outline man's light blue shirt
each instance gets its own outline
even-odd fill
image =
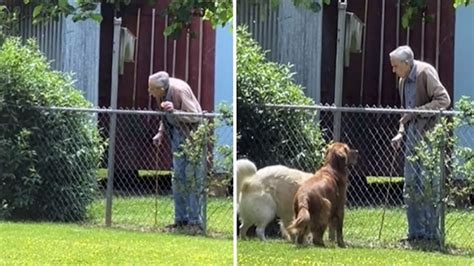
[[[405,109],[410,109],[415,108],[416,94],[416,65],[414,64],[408,76],[405,81],[404,90]]]

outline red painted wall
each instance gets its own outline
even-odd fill
[[[161,14],[169,1],[159,1],[154,7],[144,4],[137,4],[127,7],[119,14],[122,18],[122,26],[127,28],[137,36],[137,21],[138,9],[141,8],[138,42],[138,60],[134,63],[125,63],[125,73],[119,77],[118,106],[125,108],[148,108],[148,77],[150,72],[152,17],[152,8],[155,8],[155,20],[153,72],[167,70],[172,76],[173,63],[174,41],[169,37],[166,43],[166,70],[165,66],[165,39],[163,32],[165,25],[165,17]],[[112,53],[113,29],[113,8],[109,5],[102,5],[103,20],[101,26],[101,45],[99,96],[99,105],[108,107],[110,103],[110,92]],[[202,39],[201,94],[200,102],[204,110],[213,112],[214,102],[214,72],[215,50],[215,32],[209,22],[205,21],[203,25]],[[200,43],[199,20],[195,19],[192,24],[191,31],[195,32],[195,37],[189,39],[189,63],[188,67],[189,75],[187,80],[196,96],[198,95],[199,79],[199,49]],[[185,79],[186,67],[186,55],[187,47],[186,34],[182,33],[176,41],[176,48],[175,77]],[[134,72],[135,64],[137,64],[136,83],[136,102],[133,103]]]
[[[348,1],[348,12],[354,12],[366,25],[366,33],[365,62],[362,70],[362,53],[350,53],[350,67],[344,67],[343,88],[343,105],[356,106],[377,105],[379,94],[379,77],[382,1],[365,1]],[[343,141],[350,140],[363,156],[360,157],[355,173],[361,175],[386,176],[390,175],[390,167],[379,167],[389,165],[388,158],[392,158],[390,143],[390,139],[397,133],[399,116],[377,116],[350,114],[344,114],[342,118],[342,136],[347,136]],[[400,100],[396,86],[397,80],[391,69],[389,58],[389,53],[399,45],[406,44],[407,30],[399,26],[399,44],[396,43],[397,10],[396,5],[397,1],[386,1],[383,43],[383,65],[381,99],[380,106],[400,106]],[[333,103],[334,95],[337,26],[338,9],[336,1],[332,1],[330,6],[325,6],[323,20],[323,37],[321,95],[321,103]],[[455,16],[452,1],[441,1],[441,17],[439,43],[439,77],[451,96],[453,96],[454,44],[454,36]],[[422,49],[424,45],[424,61],[428,62],[434,66],[436,61],[436,7],[437,1],[427,1],[427,15],[434,16],[434,21],[425,24],[425,34],[423,42],[421,36],[422,28],[420,22],[413,26],[410,32],[409,44],[412,48],[416,59],[421,59]],[[398,176],[402,175],[403,158],[399,155],[397,166]],[[362,72],[364,77],[363,94],[360,98],[361,80]],[[364,18],[365,6],[368,2],[367,18]],[[327,124],[332,124],[332,116],[328,116]]]
[[[360,95],[360,90],[362,67],[362,54],[350,53],[350,67],[344,67],[343,100],[343,105],[377,105],[378,94],[381,27],[382,1],[373,1],[364,1],[348,1],[348,12],[354,12],[366,25],[366,44],[365,63],[363,71],[364,75],[364,92],[361,100]],[[322,64],[321,103],[333,103],[334,95],[335,62],[336,52],[337,22],[338,13],[337,8],[337,1],[332,1],[330,6],[325,6],[323,20],[323,41]],[[381,106],[399,106],[399,101],[395,75],[392,73],[388,54],[397,47],[396,38],[396,18],[397,14],[396,1],[386,1],[384,31],[383,64]],[[439,55],[439,65],[438,69],[440,78],[451,96],[453,95],[454,42],[454,25],[455,21],[454,10],[451,1],[441,1],[441,13]],[[427,1],[427,14],[433,16],[435,20],[425,25],[424,50],[424,61],[435,66],[436,54],[436,1]],[[415,59],[421,59],[421,23],[417,23],[410,31],[410,43],[415,55]],[[399,45],[406,44],[406,30],[399,26]],[[368,2],[368,8],[367,19],[364,19],[365,3]]]
[[[166,22],[162,12],[170,1],[160,1],[154,6],[147,5],[147,1],[138,1],[120,11],[117,15],[122,18],[122,27],[126,27],[138,37],[138,46],[135,47],[138,58],[135,63],[125,63],[124,74],[119,76],[118,97],[117,108],[132,109],[147,109],[149,100],[148,87],[148,77],[150,73],[150,65],[152,42],[152,9],[155,8],[154,52],[151,73],[164,70],[173,76],[187,81],[195,94],[204,110],[212,113],[214,106],[214,76],[215,54],[215,32],[209,22],[203,22],[202,32],[200,32],[200,20],[195,18],[190,29],[195,33],[194,38],[190,38],[188,45],[185,32],[176,39],[176,49],[174,49],[175,40],[168,38],[166,42],[163,33]],[[116,169],[169,169],[171,165],[171,155],[169,145],[159,150],[154,147],[151,141],[158,128],[159,118],[131,115],[119,115],[117,121]],[[113,33],[113,20],[114,12],[111,5],[103,4],[102,9],[103,20],[101,24],[100,54],[99,107],[110,107],[110,97]],[[201,74],[199,76],[199,55],[200,45],[202,49]],[[101,126],[108,130],[108,119],[104,116]],[[140,8],[139,34],[137,28],[137,20]],[[155,102],[152,98],[151,109],[155,109]],[[186,66],[188,71],[188,78],[186,79]],[[136,89],[134,94],[134,86],[136,82]],[[199,93],[199,82],[201,89]]]

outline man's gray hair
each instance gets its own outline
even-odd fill
[[[414,54],[411,48],[410,47],[405,45],[406,46],[400,46],[398,47],[389,54],[390,58],[393,59],[400,60],[398,61],[404,62],[411,66],[413,65],[414,59]]]
[[[150,75],[149,80],[151,83],[158,87],[166,89],[169,87],[169,75],[168,73],[164,71],[161,71]]]

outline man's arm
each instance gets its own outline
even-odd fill
[[[202,112],[200,105],[197,101],[195,97],[192,95],[188,95],[188,93],[179,91],[179,94],[177,98],[180,104],[181,109],[174,109],[180,112],[186,112],[196,114],[201,114]],[[175,119],[183,123],[196,123],[201,121],[203,117],[199,116],[198,116],[176,115]]]
[[[429,98],[430,96],[431,101],[421,106],[417,107],[417,109],[424,110],[443,110],[448,108],[451,102],[450,96],[445,88],[439,79],[439,77],[436,71],[433,67],[426,68],[426,79],[427,93]]]
[[[159,124],[159,128],[158,132],[160,132],[164,133],[165,131],[165,126],[163,120],[164,119],[166,118],[162,117],[161,116]]]
[[[155,145],[160,146],[165,133],[165,124],[163,120],[166,118],[163,116],[161,116],[160,119],[159,123],[159,127],[158,131],[154,137],[153,138],[153,142]],[[158,110],[162,111],[161,104],[162,100],[160,97],[156,97],[155,99],[156,101]]]
[[[433,67],[427,67],[424,74],[426,75],[426,88],[427,96],[432,100],[427,103],[423,105],[417,107],[414,109],[423,110],[443,110],[448,108],[451,102],[450,96],[445,88],[439,79],[439,77],[436,71]],[[409,114],[404,114],[400,120],[399,132],[404,133],[404,125],[415,117],[414,113]],[[418,114],[418,116],[423,117],[430,117],[434,114]]]
[[[154,144],[158,146],[161,146],[165,132],[164,128],[164,124],[162,120],[160,120],[160,124],[159,129],[157,133],[152,139]]]
[[[399,121],[399,124],[398,135],[399,133],[402,137],[405,133],[405,123],[407,122],[408,114],[403,114],[402,113],[401,118]],[[404,85],[405,79],[401,78],[399,80],[399,94],[401,106],[401,108],[403,108],[404,102],[403,96],[404,90]]]
[[[165,126],[163,120],[164,119],[166,118],[164,116],[160,116],[159,128],[158,132],[160,132],[164,133],[165,129]],[[162,101],[163,103],[163,99],[160,97],[155,97],[156,102],[158,110],[161,111],[163,111],[163,108],[161,106]]]

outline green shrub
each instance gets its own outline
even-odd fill
[[[314,110],[275,108],[262,106],[269,103],[274,104],[309,105],[314,104],[312,100],[304,95],[302,87],[294,83],[289,65],[282,65],[266,60],[265,55],[261,48],[251,37],[246,28],[240,26],[237,30],[237,108],[238,152],[239,156],[248,158],[255,162],[259,167],[278,163],[312,172],[321,164],[323,157],[325,144],[322,137],[321,131],[317,123],[316,114]]]
[[[221,102],[216,113],[221,114],[211,119],[205,117],[197,128],[183,143],[179,152],[175,154],[179,156],[186,156],[191,164],[195,167],[202,165],[203,153],[206,153],[206,158],[210,164],[206,167],[212,167],[208,172],[208,176],[206,180],[206,189],[211,187],[218,188],[224,188],[231,186],[233,179],[233,152],[232,145],[224,144],[220,144],[218,140],[219,130],[232,126],[233,122],[232,118],[233,116],[231,106]],[[194,186],[194,180],[190,180],[191,186]]]
[[[86,208],[92,201],[97,189],[96,172],[103,149],[94,117],[86,112],[58,111],[37,108],[41,107],[91,107],[78,90],[74,89],[72,79],[67,75],[51,70],[48,63],[33,41],[29,41],[26,46],[22,46],[19,38],[6,39],[0,50],[0,219],[19,219],[61,221],[76,221],[86,218]]]
[[[425,196],[430,197],[437,194],[438,188],[437,183],[431,179],[438,180],[444,173],[445,181],[445,194],[442,200],[450,207],[454,206],[459,207],[471,206],[471,198],[474,198],[474,149],[462,140],[464,139],[468,140],[474,125],[474,102],[464,96],[454,105],[459,112],[451,118],[442,117],[433,129],[427,132],[423,139],[415,145],[415,153],[411,156],[407,158],[414,162],[419,162],[422,166],[421,174],[426,188]],[[434,182],[434,186],[430,185]],[[443,159],[442,164],[440,159]]]

